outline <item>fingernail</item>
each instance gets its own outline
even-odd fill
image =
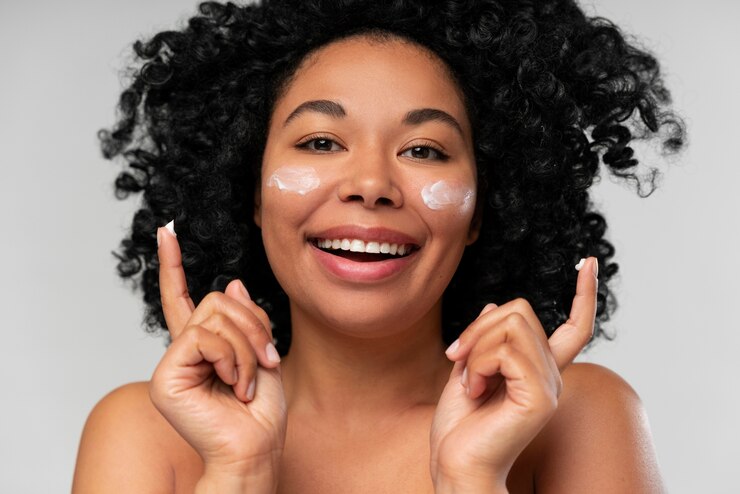
[[[465,367],[461,378],[461,383],[463,387],[467,390],[468,386],[467,385],[467,367]]]
[[[584,259],[583,257],[576,266],[575,264],[575,269],[578,271],[580,271],[583,267],[586,261],[585,257]]]
[[[498,307],[497,305],[493,303],[489,303],[484,307],[479,315],[479,316],[487,313]]]
[[[158,248],[161,244],[161,228],[158,228],[156,234],[157,240],[157,242]]]
[[[171,220],[170,222],[165,225],[166,230],[175,237],[177,237],[177,235],[174,228],[174,220]]]
[[[598,279],[599,265],[598,258],[594,257],[593,268],[594,277],[595,275]]]
[[[251,298],[245,286],[241,280],[239,280],[239,285],[244,296],[249,300],[251,300]]]
[[[256,380],[254,379],[253,378],[249,385],[246,392],[246,396],[249,401],[252,401],[254,397],[256,384]]]
[[[233,380],[235,384],[238,380],[238,372],[236,368],[234,368],[233,375]]]
[[[266,346],[266,350],[265,350],[267,358],[270,362],[277,363],[281,361],[280,357],[275,347],[272,343],[268,343]]]
[[[456,352],[459,348],[460,344],[459,338],[458,338],[449,346],[445,352],[448,356],[450,356]]]

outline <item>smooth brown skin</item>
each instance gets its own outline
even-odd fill
[[[330,44],[304,65],[274,112],[263,164],[263,176],[285,164],[310,164],[321,169],[322,187],[303,198],[263,186],[255,210],[272,266],[290,298],[293,333],[291,352],[280,364],[269,359],[270,326],[266,316],[234,280],[223,294],[211,293],[196,307],[188,297],[176,239],[160,230],[160,280],[166,318],[173,340],[149,383],[133,383],[114,390],[93,409],[83,433],[72,492],[193,492],[200,480],[197,492],[269,492],[277,486],[278,492],[324,493],[433,492],[497,492],[506,487],[511,492],[578,493],[663,492],[646,417],[636,394],[619,376],[601,366],[571,363],[593,331],[596,285],[594,258],[580,271],[571,317],[548,341],[530,305],[522,299],[486,308],[461,336],[458,348],[446,355],[440,339],[440,298],[465,246],[478,237],[474,217],[432,212],[418,198],[419,183],[440,178],[467,181],[473,164],[471,130],[457,89],[437,60],[415,46],[396,41],[379,44],[361,38]],[[407,276],[357,291],[313,272],[303,235],[341,220],[369,226],[392,225],[423,239],[423,248]],[[293,108],[308,99],[340,100],[348,111],[344,120],[307,112],[283,130],[282,123]],[[436,121],[408,127],[398,123],[406,110],[425,107],[442,108],[462,124],[462,136]],[[452,158],[444,164],[408,156],[407,149],[421,145],[419,138],[439,144]],[[331,151],[295,151],[297,139],[319,131],[339,146]],[[255,375],[257,384],[253,400],[246,392]]]

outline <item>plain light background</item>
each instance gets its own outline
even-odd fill
[[[0,259],[1,375],[0,442],[0,491],[11,493],[69,492],[80,434],[89,411],[102,396],[121,384],[149,378],[164,350],[163,341],[147,336],[141,328],[143,302],[116,278],[112,254],[129,225],[137,200],[121,202],[114,199],[111,185],[121,166],[101,159],[95,135],[98,129],[112,124],[122,75],[133,40],[175,26],[195,12],[194,0],[94,0],[59,2],[48,1],[0,3]],[[582,359],[601,363],[620,373],[639,392],[649,415],[659,460],[667,486],[672,493],[730,493],[740,455],[738,364],[739,328],[733,313],[740,294],[738,248],[740,168],[737,156],[740,73],[736,48],[740,45],[740,4],[732,0],[677,2],[669,0],[599,0],[583,4],[587,11],[611,18],[659,56],[677,108],[689,124],[690,146],[677,163],[661,167],[666,171],[661,188],[649,199],[639,199],[631,189],[606,179],[593,191],[610,224],[608,235],[615,245],[622,272],[616,285],[621,306],[611,325],[618,338],[600,343]]]

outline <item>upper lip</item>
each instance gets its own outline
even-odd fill
[[[411,244],[415,246],[420,246],[420,241],[410,235],[394,230],[383,227],[366,227],[355,225],[347,225],[329,228],[309,235],[309,240],[318,239],[355,239],[367,242],[374,242],[394,244]]]

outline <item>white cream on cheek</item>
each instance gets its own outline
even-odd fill
[[[320,186],[320,181],[315,169],[307,166],[284,166],[277,169],[268,179],[266,185],[269,187],[275,187],[281,191],[294,193],[305,195]]]
[[[457,208],[461,214],[467,213],[474,204],[475,196],[475,191],[466,185],[456,184],[442,180],[425,185],[421,191],[421,195],[424,203],[427,207],[433,210],[439,210],[453,208]]]

